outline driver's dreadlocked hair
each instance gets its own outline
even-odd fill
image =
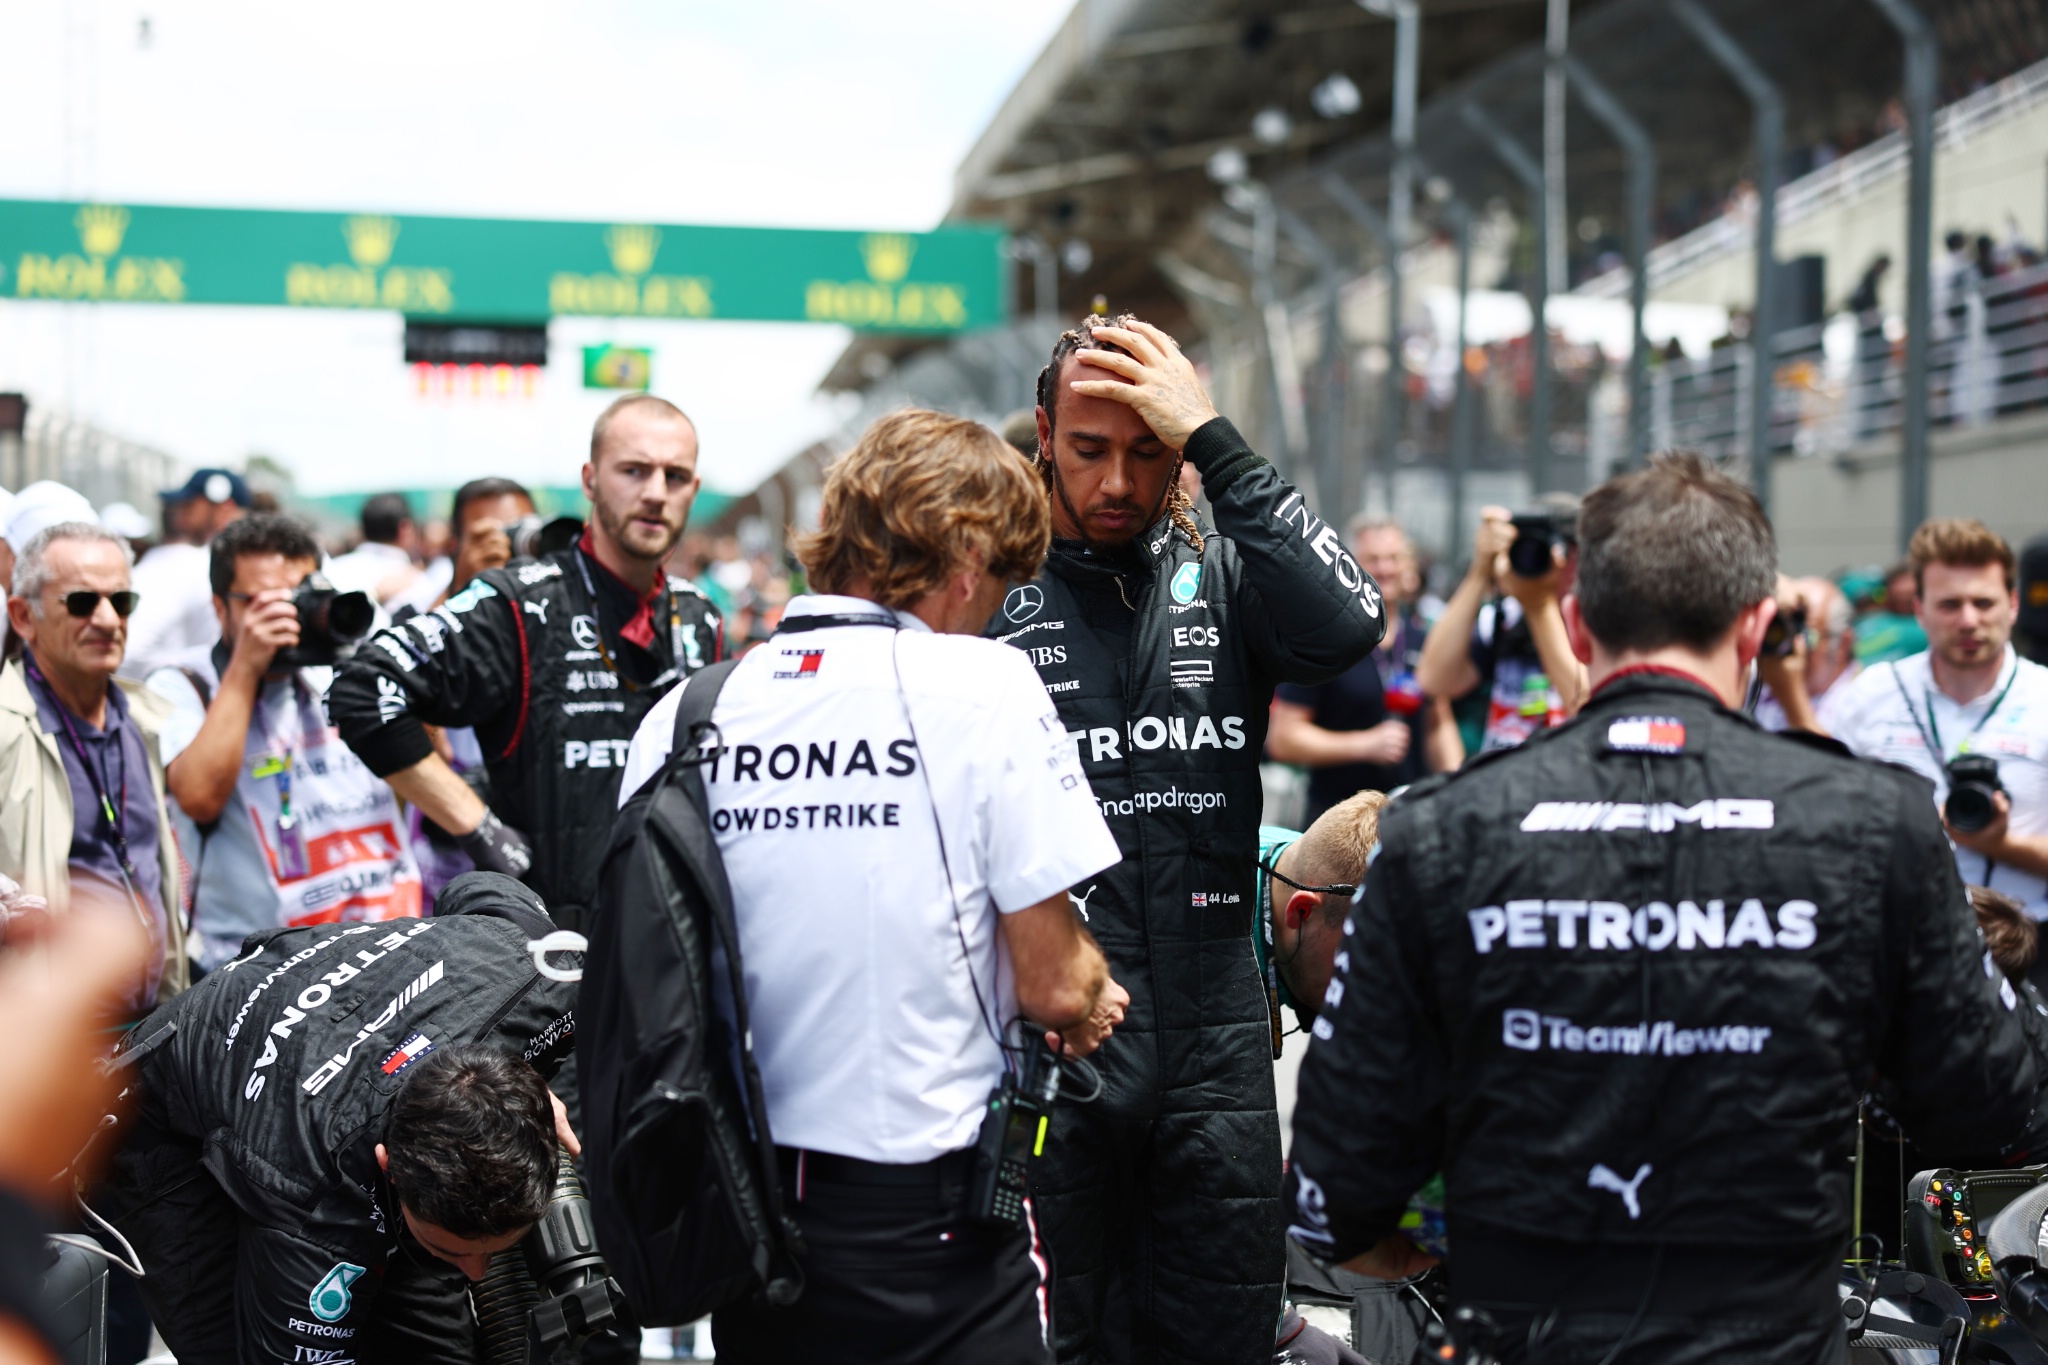
[[[1055,427],[1059,377],[1067,360],[1081,350],[1110,350],[1127,355],[1122,346],[1094,337],[1097,329],[1111,327],[1125,330],[1138,318],[1128,313],[1109,318],[1097,315],[1085,316],[1077,328],[1064,332],[1057,341],[1047,365],[1041,370],[1036,387],[1036,401],[1046,414],[1049,436]],[[1167,487],[1166,505],[1174,528],[1182,533],[1198,557],[1203,553],[1204,539],[1192,516],[1192,502],[1179,483],[1179,472],[1184,456],[1178,453]],[[1049,440],[1032,459],[1045,483],[1049,497],[1056,496],[1053,443]]]

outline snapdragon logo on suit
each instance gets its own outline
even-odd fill
[[[1184,606],[1193,602],[1200,587],[1201,566],[1199,562],[1191,562],[1181,566],[1172,579],[1170,585],[1170,593],[1175,602]]]

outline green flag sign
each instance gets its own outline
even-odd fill
[[[651,386],[651,349],[603,345],[584,347],[584,387],[590,389],[646,390]]]
[[[423,318],[524,322],[556,315],[833,322],[861,329],[945,333],[999,324],[1007,317],[1008,273],[1001,229],[959,225],[919,234],[212,209],[0,199],[0,298],[103,302],[189,303],[388,310]]]

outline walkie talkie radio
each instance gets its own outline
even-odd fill
[[[1035,1036],[1024,1060],[1022,1076],[1008,1070],[990,1096],[976,1147],[968,1211],[974,1221],[1002,1228],[1026,1227],[1024,1205],[1030,1165],[1043,1152],[1053,1104],[1058,1093],[1061,1069],[1059,1060],[1041,1038]]]

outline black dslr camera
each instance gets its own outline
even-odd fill
[[[368,595],[360,591],[339,592],[322,573],[315,571],[302,580],[292,597],[300,628],[300,644],[277,653],[273,664],[282,668],[332,666],[352,651],[355,643],[368,633],[375,619],[375,606]]]
[[[563,1150],[558,1156],[556,1183],[547,1210],[523,1243],[493,1255],[484,1279],[473,1288],[472,1298],[487,1365],[546,1365],[581,1344],[602,1336],[638,1345],[638,1324],[596,1244],[588,1203],[572,1158]]]
[[[1577,513],[1545,509],[1514,514],[1510,520],[1517,533],[1507,552],[1510,570],[1519,577],[1533,579],[1545,577],[1555,565],[1554,547],[1576,545]]]
[[[1997,818],[1995,795],[2004,791],[1995,758],[1984,755],[1960,755],[1944,765],[1950,788],[1944,807],[1944,816],[1950,826],[1961,833],[1975,833],[1990,826]]]
[[[1780,611],[1768,626],[1759,650],[1760,656],[1768,658],[1788,658],[1795,652],[1797,641],[1806,634],[1808,622],[1806,607],[1802,604],[1793,607],[1788,611]]]
[[[581,519],[571,516],[563,516],[545,520],[537,514],[531,514],[505,527],[514,558],[540,558],[575,544],[581,535],[584,524]]]

